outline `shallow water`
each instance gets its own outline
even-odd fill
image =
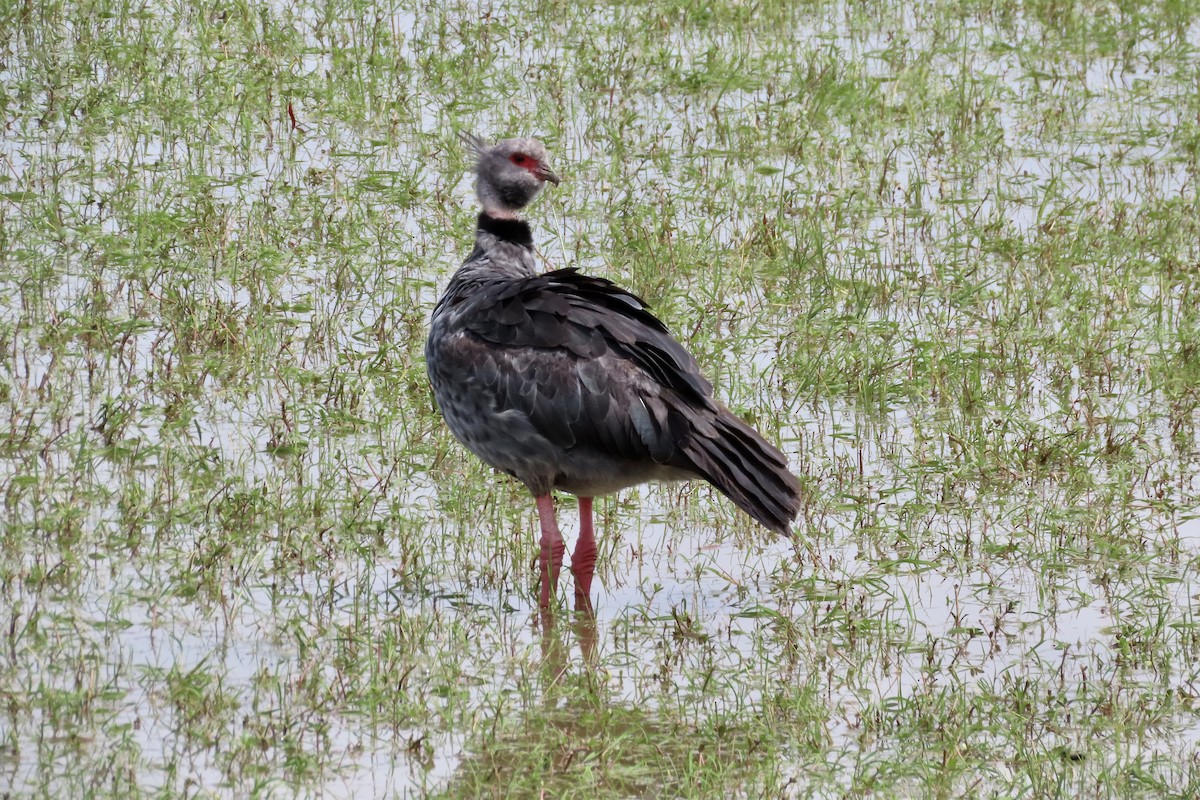
[[[110,792],[415,796],[450,790],[492,731],[539,718],[538,702],[569,706],[556,687],[587,678],[603,705],[698,729],[725,717],[750,728],[779,694],[811,686],[820,717],[820,745],[784,742],[772,753],[794,796],[838,796],[874,763],[906,764],[950,697],[985,721],[970,745],[998,791],[1028,789],[1028,750],[1092,753],[1079,775],[1146,764],[1168,787],[1187,787],[1196,741],[1193,565],[1200,559],[1194,397],[1153,382],[1185,369],[1195,243],[1152,238],[1154,217],[1195,199],[1196,162],[1181,142],[1200,23],[1188,21],[1175,42],[1146,35],[1115,55],[1047,54],[1040,22],[973,19],[955,48],[919,8],[865,22],[850,3],[795,17],[786,32],[667,27],[664,56],[640,77],[571,58],[583,29],[614,59],[650,56],[622,43],[641,12],[616,6],[527,35],[494,25],[488,46],[438,28],[480,26],[479,7],[331,9],[275,3],[263,24],[294,32],[296,45],[250,40],[231,12],[195,11],[225,29],[214,52],[197,18],[184,15],[174,61],[193,85],[179,120],[128,81],[135,68],[101,62],[63,89],[86,98],[113,86],[112,124],[86,132],[82,110],[40,119],[50,101],[27,41],[4,39],[14,118],[0,135],[5,252],[0,273],[0,337],[5,349],[0,474],[8,517],[0,562],[9,638],[0,691],[11,703],[0,723],[0,774],[17,794],[71,793],[95,779]],[[648,488],[602,502],[596,624],[543,628],[532,602],[533,505],[517,490],[467,460],[431,413],[420,356],[426,318],[450,271],[468,249],[472,198],[454,128],[497,134],[530,124],[556,146],[556,166],[572,178],[536,206],[538,242],[548,266],[580,266],[646,293],[699,356],[725,399],[781,441],[809,494],[795,543],[763,537],[708,489]],[[481,101],[472,75],[428,60],[466,58],[477,49],[502,73],[486,86],[509,105]],[[1054,238],[1060,224],[1128,243],[1114,263]],[[1034,698],[1023,740],[995,720],[1024,686]],[[793,77],[824,58],[850,100]],[[395,37],[388,63],[338,52],[370,45],[374,25]],[[871,138],[853,107],[876,96],[892,118]],[[186,107],[212,80],[242,87],[217,106]],[[725,53],[748,59],[724,87],[706,87]],[[151,7],[133,30],[156,31],[173,7]],[[386,86],[361,107],[344,98],[375,80]],[[815,105],[785,122],[784,91]],[[564,100],[531,92],[529,63]],[[275,66],[262,86],[251,53]],[[920,795],[918,779],[879,790]],[[755,67],[786,66],[772,83]],[[961,114],[940,112],[959,93]]]

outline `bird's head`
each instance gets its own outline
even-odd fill
[[[547,181],[558,184],[560,180],[548,166],[546,149],[539,140],[531,138],[510,138],[491,145],[475,135],[463,132],[459,137],[476,154],[477,196],[485,212],[495,218],[518,218],[520,210],[531,202]]]

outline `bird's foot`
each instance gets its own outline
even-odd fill
[[[557,525],[553,499],[549,494],[536,496],[536,501],[541,529],[540,548],[540,608],[548,609],[555,591],[565,549],[565,544]]]
[[[590,597],[591,588],[598,549],[595,540],[593,525],[593,499],[589,497],[579,497],[580,535],[572,555],[571,569],[575,579],[575,588],[576,610],[590,615],[594,613]]]
[[[556,541],[548,541],[544,538],[541,544],[540,563],[540,600],[539,604],[542,609],[549,608],[553,596],[555,592],[565,550],[565,545],[561,538]]]
[[[593,612],[590,595],[597,555],[597,549],[593,541],[586,543],[591,546],[586,546],[582,539],[572,555],[571,568],[574,577],[575,587],[576,610],[589,613]]]

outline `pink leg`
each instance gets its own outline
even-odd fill
[[[589,497],[579,497],[580,535],[572,556],[571,567],[575,580],[576,611],[591,611],[590,591],[597,554],[597,547],[594,536],[593,525],[593,499]]]
[[[565,544],[556,522],[554,503],[550,494],[536,496],[541,532],[540,549],[541,586],[540,591],[540,607],[544,609],[549,608],[557,581],[565,549]]]

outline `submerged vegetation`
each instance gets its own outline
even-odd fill
[[[541,797],[1194,797],[1200,794],[1200,586],[1200,453],[1200,7],[1188,2],[720,2],[437,4],[33,1],[0,6],[0,550],[0,795],[18,797]],[[544,261],[614,278],[646,298],[694,353],[729,405],[784,447],[805,487],[796,543],[770,538],[706,486],[661,485],[599,501],[598,618],[542,625],[536,612],[535,519],[523,489],[489,472],[454,443],[433,408],[420,353],[436,291],[469,249],[474,209],[459,130],[543,138],[564,181],[531,209]]]

